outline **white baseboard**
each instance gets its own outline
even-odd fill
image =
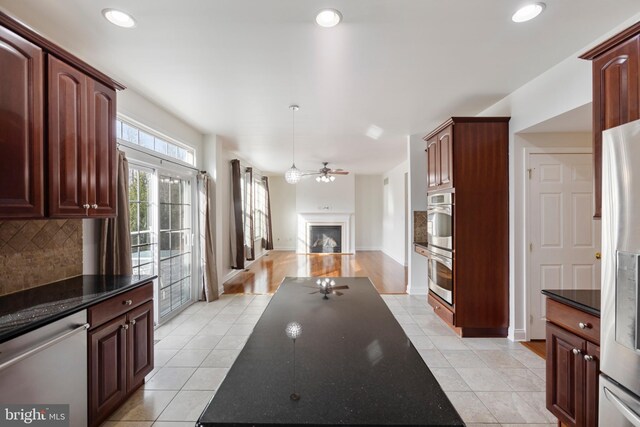
[[[524,329],[512,329],[514,330],[509,329],[508,334],[508,338],[513,341],[525,341],[527,340],[526,335],[526,330]]]
[[[274,249],[272,250],[279,251],[295,251],[296,248],[294,247],[287,247],[283,246],[281,247],[274,247]]]

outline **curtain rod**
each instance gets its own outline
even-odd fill
[[[205,174],[207,172],[204,170],[200,170],[194,167],[188,166],[181,163],[176,162],[159,156],[148,152],[149,151],[139,149],[134,147],[117,142],[117,147],[125,147],[126,149],[130,149],[150,156],[160,160],[161,164],[163,162],[167,162],[186,168],[193,170],[201,174]]]

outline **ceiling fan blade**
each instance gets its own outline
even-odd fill
[[[338,296],[342,296],[344,294],[341,292],[337,291],[333,291],[332,293]]]
[[[342,289],[346,289],[350,288],[346,285],[342,285],[344,286],[335,286],[331,288],[335,290]]]
[[[339,175],[348,175],[349,173],[349,171],[337,170],[333,171],[331,171],[330,174]]]

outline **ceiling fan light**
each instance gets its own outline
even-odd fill
[[[315,178],[316,182],[320,182],[321,180],[321,179],[319,176]]]
[[[331,182],[335,181],[336,177],[335,179],[335,176],[332,176],[329,178]]]
[[[302,174],[300,170],[296,168],[295,164],[292,164],[291,168],[286,171],[285,176],[285,181],[290,184],[295,184],[299,182],[301,178]]]

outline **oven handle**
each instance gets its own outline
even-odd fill
[[[432,206],[427,208],[427,214],[431,213],[432,212],[443,212],[447,214],[451,215],[452,209],[451,207],[445,206]]]
[[[1,371],[41,351],[58,343],[79,332],[88,330],[91,324],[85,323],[52,339],[44,343],[30,349],[24,352],[19,355],[8,360],[0,364],[0,371]]]
[[[606,387],[604,387],[604,393],[607,398],[626,419],[632,424],[637,427],[640,427],[640,416],[621,400],[612,392]]]
[[[429,258],[434,261],[438,261],[445,265],[451,269],[452,269],[453,265],[453,264],[452,260],[448,259],[447,258],[434,253],[435,252],[428,251],[429,255]]]

